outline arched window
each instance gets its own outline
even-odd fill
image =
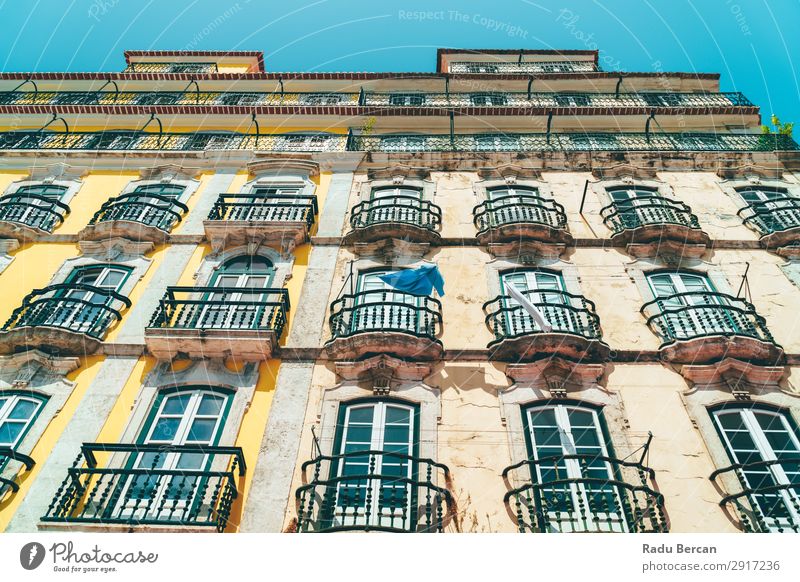
[[[748,496],[753,514],[749,516],[751,521],[762,522],[769,531],[787,530],[800,531],[800,435],[790,416],[784,411],[750,405],[728,404],[710,411],[731,462],[742,467],[735,473],[740,479],[743,490],[752,492]]]
[[[16,448],[30,429],[36,417],[43,407],[46,401],[45,397],[30,392],[8,391],[0,391],[0,447]],[[0,469],[4,463],[0,457]]]
[[[62,221],[69,209],[63,202],[64,197],[68,190],[67,186],[43,183],[22,186],[12,193],[0,198],[0,220],[22,224],[50,232]]]
[[[791,195],[787,188],[759,186],[754,185],[736,189],[744,201],[748,204],[749,216],[743,216],[746,222],[750,223],[765,234],[781,231],[800,226],[800,198]]]
[[[204,298],[207,303],[199,313],[197,327],[247,329],[259,326],[264,312],[267,295],[256,290],[269,288],[273,281],[275,270],[271,260],[259,255],[241,255],[228,260],[214,273],[209,287],[220,290],[207,292]]]

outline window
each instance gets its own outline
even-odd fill
[[[537,307],[547,322],[559,331],[577,331],[581,329],[581,325],[574,311],[569,308],[570,302],[568,296],[564,294],[566,290],[562,276],[558,273],[532,270],[506,273],[501,276],[502,294],[507,295],[506,286],[511,285],[527,296],[530,301]],[[503,301],[508,313],[506,320],[506,332],[510,337],[542,331],[541,327],[530,314],[525,311],[516,300],[507,296]]]
[[[535,489],[536,505],[546,509],[550,530],[559,532],[604,531],[628,531],[628,518],[621,509],[625,507],[616,488],[607,482],[618,480],[613,466],[601,457],[613,457],[613,452],[601,426],[600,412],[596,408],[570,403],[531,406],[523,410],[523,416],[531,468],[531,480],[540,486]]]
[[[119,292],[131,271],[128,267],[113,265],[95,265],[75,268],[66,280],[67,288],[58,290],[55,296],[58,300],[53,304],[53,308],[38,325],[63,327],[75,332],[98,336],[103,333],[111,321],[109,310],[116,302],[112,294]]]
[[[751,219],[760,230],[766,234],[800,226],[800,199],[790,195],[786,189],[773,187],[751,186],[736,190],[749,206],[753,214]]]
[[[62,202],[68,190],[67,186],[42,183],[22,186],[13,193],[0,198],[0,220],[24,224],[49,232],[60,222],[68,208]]]
[[[336,479],[335,501],[326,519],[334,524],[345,522],[352,524],[391,527],[400,522],[416,521],[416,490],[409,481],[415,480],[417,469],[416,454],[418,408],[413,405],[391,401],[368,401],[341,405],[337,424],[339,428],[333,452],[340,458],[332,467],[331,479]],[[376,478],[366,478],[375,474]]]
[[[728,305],[727,299],[716,292],[708,278],[703,275],[684,272],[662,272],[648,274],[647,278],[658,305],[666,321],[666,327],[672,330],[673,336],[678,339],[714,333],[735,334],[739,329],[729,310],[724,307]]]
[[[378,277],[391,271],[372,271],[367,273],[360,273],[358,277],[357,286],[356,309],[352,319],[353,331],[378,330],[389,330],[406,331],[412,333],[419,333],[421,328],[425,327],[420,320],[420,309],[425,298],[402,292],[396,291]]]
[[[46,401],[44,397],[28,393],[0,391],[0,448],[5,447],[15,449],[22,440]],[[0,459],[0,469],[4,463]]]
[[[753,490],[749,497],[754,510],[760,513],[769,531],[800,528],[800,436],[786,412],[756,407],[726,406],[711,412],[712,416],[732,463],[743,465],[738,474],[744,488]]]
[[[335,94],[309,94],[301,97],[301,102],[310,105],[334,105],[340,103],[342,100],[342,96]]]
[[[420,224],[422,220],[421,213],[422,190],[418,188],[402,187],[384,187],[373,189],[370,194],[370,201],[365,223],[370,224],[382,222],[400,222],[414,224]]]
[[[154,226],[169,228],[176,218],[174,213],[176,204],[185,190],[185,186],[167,183],[156,183],[158,184],[139,185],[130,193],[119,198],[117,209],[108,215],[104,220],[122,220],[138,222]]]
[[[643,93],[641,95],[647,105],[655,107],[676,107],[682,105],[682,97],[677,94],[665,94]]]
[[[175,391],[166,391],[159,394],[137,442],[144,445],[160,445],[164,451],[137,453],[130,461],[133,469],[160,470],[160,474],[132,475],[120,480],[120,506],[115,508],[117,515],[129,518],[145,519],[157,516],[163,518],[162,504],[166,504],[178,516],[193,513],[187,506],[197,502],[196,498],[206,495],[202,489],[204,477],[182,474],[186,472],[209,470],[210,456],[201,452],[179,452],[169,448],[187,445],[214,446],[218,444],[232,398],[230,392],[209,388],[186,388]]]
[[[557,105],[561,107],[584,107],[590,105],[590,100],[589,96],[577,94],[573,95],[568,95],[554,95],[554,98]]]
[[[538,188],[526,187],[495,187],[487,190],[487,199],[488,219],[491,226],[523,222],[532,222],[557,226],[554,214],[556,210],[552,200],[541,198]]]
[[[209,286],[213,288],[224,288],[224,291],[208,291],[204,297],[204,303],[197,313],[197,317],[190,327],[224,329],[249,329],[260,326],[264,313],[267,297],[265,293],[256,291],[268,288],[272,283],[275,273],[274,265],[267,258],[257,255],[244,255],[228,260],[215,272]]]
[[[397,94],[393,94],[389,96],[389,104],[395,106],[422,106],[425,102],[425,96],[422,94],[408,94],[399,93]]]
[[[507,104],[507,99],[506,95],[495,93],[477,93],[470,96],[472,105],[481,107],[486,106],[503,106]]]

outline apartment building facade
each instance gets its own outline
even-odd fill
[[[322,532],[327,531],[483,532],[800,532],[800,345],[796,315],[800,297],[800,154],[791,136],[761,133],[761,111],[742,94],[720,92],[719,74],[601,72],[596,51],[439,50],[434,73],[269,73],[260,52],[128,51],[122,72],[0,73],[0,383],[0,531]],[[388,272],[435,265],[445,281],[445,294],[418,295],[397,290],[380,278]]]

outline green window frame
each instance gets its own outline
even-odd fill
[[[48,397],[38,393],[14,390],[0,391],[0,447],[8,447],[14,450],[28,433],[47,402]]]

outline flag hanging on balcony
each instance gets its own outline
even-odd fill
[[[507,281],[505,284],[505,288],[508,295],[519,303],[523,308],[534,320],[544,332],[548,333],[552,330],[552,326],[541,311],[529,300],[529,298],[513,285]]]
[[[408,269],[392,272],[379,276],[380,279],[398,291],[404,292],[417,295],[430,295],[435,288],[439,296],[444,296],[444,281],[442,276],[436,265],[424,265],[414,269]]]

